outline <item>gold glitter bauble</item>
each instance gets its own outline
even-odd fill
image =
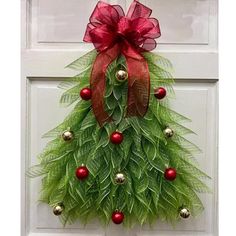
[[[63,140],[67,142],[71,141],[74,137],[74,135],[72,131],[67,130],[63,132],[62,135],[61,134]]]
[[[163,131],[165,136],[168,138],[172,137],[174,135],[174,131],[170,128],[168,127]]]
[[[54,215],[58,216],[61,215],[64,209],[64,208],[63,204],[59,204],[55,206],[54,205],[53,211]]]
[[[128,73],[127,72],[123,70],[120,70],[116,72],[116,76],[117,80],[122,81],[126,80],[128,77]]]
[[[126,180],[126,178],[124,174],[122,173],[117,173],[115,176],[115,182],[118,184],[124,184]]]
[[[190,213],[189,209],[185,208],[181,208],[179,212],[179,214],[181,218],[185,219],[189,218],[191,214]]]

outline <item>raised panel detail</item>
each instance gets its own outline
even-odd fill
[[[216,193],[217,191],[216,186],[217,180],[216,139],[217,133],[216,128],[217,96],[217,80],[188,80],[177,80],[174,88],[176,92],[176,99],[171,100],[171,105],[174,110],[192,119],[192,123],[187,123],[186,126],[194,130],[198,135],[191,135],[187,137],[202,149],[202,153],[196,156],[201,168],[212,177],[212,181],[208,182],[214,194],[204,194],[200,195],[206,208],[203,214],[197,218],[183,221],[177,224],[175,228],[163,223],[159,223],[151,229],[146,226],[129,230],[112,225],[105,230],[95,221],[84,227],[78,223],[63,228],[60,223],[57,217],[53,216],[50,208],[45,204],[38,204],[37,200],[40,188],[40,179],[27,179],[26,216],[27,224],[29,228],[29,235],[34,236],[47,236],[51,233],[63,233],[62,235],[68,236],[74,233],[78,235],[115,236],[149,236],[158,234],[162,236],[173,235],[182,235],[191,236],[196,235],[207,236],[211,236],[215,235],[214,229],[216,229]],[[28,126],[29,128],[27,132],[29,153],[27,165],[32,165],[37,163],[37,156],[42,150],[48,140],[40,138],[43,134],[54,127],[61,122],[70,109],[59,107],[59,98],[62,91],[56,87],[60,81],[52,78],[46,78],[40,79],[34,78],[28,80]]]
[[[33,34],[32,39],[36,41],[35,43],[78,43],[82,42],[85,29],[92,11],[98,0],[91,0],[87,1],[81,0],[37,0],[32,0],[33,11],[32,12],[33,23],[31,29]],[[209,12],[210,0],[145,0],[140,1],[153,9],[153,16],[160,20],[161,26],[162,36],[158,42],[162,44],[208,44],[209,26]],[[131,1],[120,0],[122,1],[106,1],[108,2],[121,4],[126,9]],[[36,26],[39,30],[34,30]]]
[[[153,17],[157,18],[160,22],[162,35],[159,41],[160,43],[177,44],[175,43],[184,44],[208,44],[209,26],[209,0],[152,0],[145,0],[143,2],[153,9]]]
[[[85,0],[38,0],[38,42],[65,42],[69,43],[78,42],[82,42],[83,37],[88,20],[91,13],[94,7],[98,0],[83,1]]]

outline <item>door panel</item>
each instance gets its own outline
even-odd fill
[[[202,215],[196,219],[191,219],[178,223],[175,228],[164,223],[159,223],[150,230],[147,226],[142,229],[138,229],[130,230],[127,235],[133,236],[138,235],[151,235],[155,232],[161,231],[165,236],[165,232],[173,231],[175,233],[177,231],[191,235],[202,233],[202,235],[213,235],[213,227],[215,215],[215,193],[216,189],[214,186],[216,179],[215,166],[216,168],[216,137],[217,133],[216,128],[216,114],[217,104],[215,104],[217,91],[217,85],[216,80],[177,80],[174,88],[176,92],[176,99],[171,100],[171,107],[180,113],[192,119],[191,123],[185,124],[199,135],[189,135],[189,140],[197,144],[201,148],[202,153],[196,156],[201,168],[213,178],[209,183],[214,194],[204,194],[200,196],[206,208]],[[30,78],[28,81],[28,106],[29,128],[28,132],[29,142],[29,166],[33,165],[37,163],[36,157],[43,149],[48,140],[41,138],[43,134],[61,122],[70,109],[60,107],[58,103],[61,92],[57,87],[60,82],[58,79],[48,78],[41,79],[39,78]],[[30,204],[28,210],[28,216],[30,232],[36,232],[40,233],[49,232],[66,232],[71,229],[76,229],[76,232],[84,232],[84,235],[91,235],[87,232],[95,230],[103,231],[98,222],[94,222],[87,225],[86,229],[78,223],[68,226],[64,230],[57,217],[53,215],[51,208],[44,204],[37,203],[40,186],[40,178],[28,180],[28,203]],[[107,235],[118,236],[123,229],[112,226],[107,229]]]
[[[131,230],[125,229],[121,226],[111,225],[105,229],[96,221],[90,223],[85,227],[79,223],[63,228],[48,206],[37,202],[40,189],[40,178],[34,179],[27,179],[24,174],[28,167],[37,163],[37,156],[43,149],[48,140],[40,137],[45,133],[60,123],[71,108],[64,108],[59,106],[59,98],[62,92],[57,87],[60,82],[67,77],[73,76],[75,72],[65,69],[65,66],[94,47],[90,44],[86,44],[82,42],[83,35],[89,16],[97,1],[93,0],[22,0],[22,148],[22,235],[37,236],[54,236],[58,235],[65,236],[77,235],[82,236],[152,236],[156,235],[165,236],[171,235],[192,236],[217,236],[217,134],[218,83],[217,26],[217,0],[142,0],[141,2],[153,8],[153,16],[160,20],[162,35],[159,41],[159,45],[155,51],[170,59],[174,66],[176,83],[174,87],[176,94],[176,99],[171,100],[171,108],[193,120],[185,125],[197,133],[187,137],[201,148],[202,153],[196,156],[201,169],[211,176],[212,180],[208,183],[212,190],[212,194],[204,194],[200,196],[206,208],[202,215],[195,219],[191,219],[178,223],[175,228],[165,223],[158,223],[151,229],[146,226],[142,228],[138,227]],[[110,3],[119,3],[126,9],[132,0],[111,0]]]
[[[70,48],[84,48],[83,39],[85,29],[93,9],[97,2],[96,0],[82,1],[84,0],[28,0],[28,20],[30,23],[28,26],[29,45],[33,48],[51,47]],[[152,8],[153,12],[152,16],[157,18],[160,22],[162,34],[162,37],[158,39],[159,44],[186,45],[190,47],[197,45],[200,47],[214,43],[215,43],[215,37],[211,37],[216,33],[216,0],[171,0],[167,1],[163,0],[144,0],[141,2]],[[122,5],[124,9],[127,10],[132,0],[107,0],[106,2]]]
[[[153,17],[158,18],[163,29],[164,27],[163,35],[159,41],[162,43],[189,43],[208,44],[209,12],[210,0],[171,0],[167,1],[163,0],[156,1],[144,0],[143,3],[150,6],[153,10]],[[70,0],[68,5],[68,0],[53,0],[49,1],[45,0],[39,0],[34,2],[33,3],[38,10],[36,14],[37,22],[38,31],[37,39],[39,43],[56,43],[54,42],[66,43],[70,42],[77,43],[83,42],[83,36],[86,25],[90,15],[97,1],[95,0],[86,1],[80,0]],[[108,1],[112,3],[116,3],[119,2],[123,7],[127,8],[129,3],[125,4],[125,1]],[[78,21],[80,26],[78,28]]]

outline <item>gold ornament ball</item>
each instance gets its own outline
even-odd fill
[[[63,132],[62,135],[62,139],[67,142],[72,140],[74,136],[73,132],[71,131],[67,130]]]
[[[174,134],[174,132],[171,128],[167,127],[164,131],[164,135],[168,138],[172,137]]]
[[[191,214],[190,213],[189,209],[185,208],[181,208],[179,214],[181,218],[185,219],[189,218]]]
[[[124,184],[126,180],[125,175],[122,173],[117,173],[115,176],[115,180],[116,184]]]
[[[55,206],[54,205],[53,211],[54,215],[58,216],[61,215],[64,209],[64,208],[63,204],[59,204]]]
[[[126,71],[122,70],[118,70],[116,73],[116,76],[117,80],[122,81],[126,80],[128,77],[128,73]]]

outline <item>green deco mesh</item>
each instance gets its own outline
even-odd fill
[[[68,67],[76,70],[79,74],[61,83],[59,87],[65,90],[60,99],[60,103],[67,106],[74,104],[72,112],[67,116],[63,122],[43,136],[53,138],[39,156],[39,165],[31,167],[28,173],[30,177],[42,176],[41,194],[39,200],[53,206],[62,203],[65,207],[60,219],[64,225],[68,223],[70,224],[78,220],[85,223],[94,218],[98,218],[106,225],[110,222],[112,213],[117,209],[125,214],[124,225],[131,227],[136,224],[155,223],[157,219],[169,222],[173,224],[180,219],[179,214],[179,207],[184,206],[190,210],[192,216],[196,216],[203,211],[204,206],[196,193],[209,192],[209,188],[204,184],[201,179],[211,178],[197,168],[194,159],[194,154],[200,151],[198,147],[183,137],[194,132],[181,124],[190,120],[170,109],[168,101],[174,94],[172,86],[173,82],[171,74],[172,66],[167,59],[149,52],[143,54],[148,63],[151,81],[151,92],[148,113],[143,117],[124,117],[127,105],[127,80],[122,82],[117,80],[115,76],[117,70],[126,68],[125,58],[121,56],[110,65],[106,73],[106,93],[104,98],[106,111],[113,117],[114,122],[105,124],[102,128],[98,125],[91,109],[91,102],[80,99],[80,90],[85,87],[89,87],[90,74],[92,66],[97,54],[95,49],[72,63]],[[86,180],[81,181],[76,178],[75,169],[83,164],[87,166],[90,174]],[[112,144],[109,140],[110,134],[116,130],[122,132],[125,140],[119,145]],[[168,96],[162,100],[156,99],[153,94],[153,89],[162,86],[167,90]],[[169,181],[164,178],[164,170],[169,167],[177,169],[177,178],[173,181]],[[117,172],[125,173],[126,181],[124,185],[117,185],[114,181],[114,177]],[[74,139],[70,142],[65,142],[60,135],[69,128],[74,134]],[[174,136],[170,138],[165,137],[163,131],[167,126],[174,130]]]

